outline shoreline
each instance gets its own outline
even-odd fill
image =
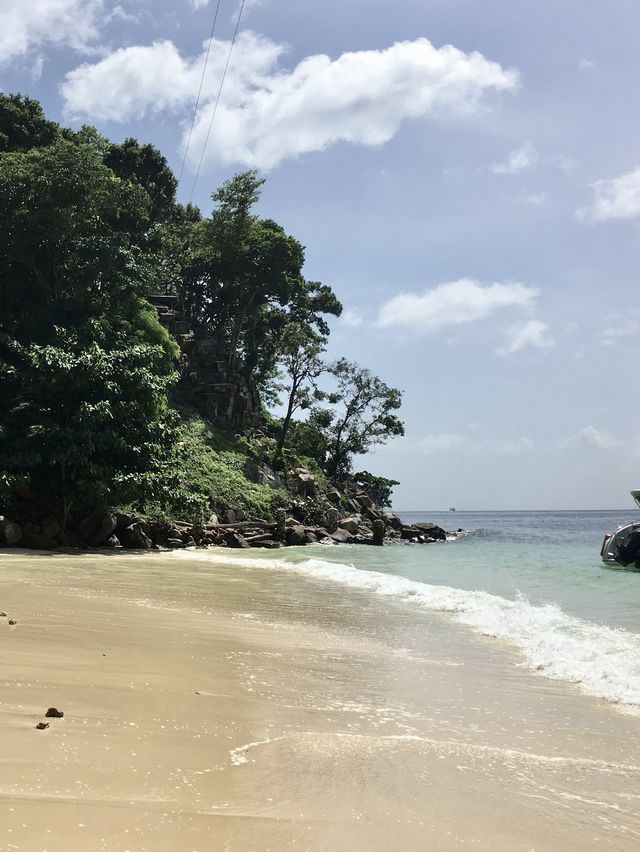
[[[640,788],[640,749],[637,722],[563,684],[540,678],[518,667],[516,654],[499,642],[476,637],[441,614],[294,573],[218,563],[213,550],[182,559],[160,554],[47,555],[16,551],[2,560],[0,607],[18,620],[11,629],[2,618],[4,665],[0,685],[5,714],[0,743],[4,771],[0,791],[5,804],[0,830],[17,849],[168,850],[175,852],[228,848],[237,852],[287,848],[373,850],[477,847],[508,852],[597,848],[636,849],[640,833],[636,790]],[[41,732],[34,727],[50,705],[66,713]]]

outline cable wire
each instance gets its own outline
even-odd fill
[[[192,117],[184,154],[178,180],[178,187],[182,179],[193,130],[200,100],[212,42],[219,12],[221,0],[218,0],[214,16],[210,34],[203,68],[198,91]]]
[[[246,0],[242,0],[234,32],[220,84],[217,95],[208,129],[194,180],[189,198],[189,203],[191,203],[199,176],[211,132],[216,114],[231,58],[234,46],[236,42]]]

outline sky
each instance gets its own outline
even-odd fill
[[[640,233],[640,115],[636,107],[640,76],[638,0],[345,0],[137,0],[0,0],[0,90],[38,97],[49,117],[73,128],[90,123],[115,142],[130,136],[157,145],[180,178],[179,199],[195,201],[208,216],[213,191],[236,172],[255,167],[266,180],[258,212],[279,222],[306,246],[305,277],[332,285],[346,310],[332,325],[329,356],[346,355],[402,391],[406,434],[362,460],[362,468],[400,480],[393,499],[396,509],[516,509],[631,508],[630,488],[640,488],[640,396],[637,385],[640,333],[637,262]]]

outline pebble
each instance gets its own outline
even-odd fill
[[[64,712],[59,710],[54,707],[49,707],[45,714],[45,718],[64,718]]]
[[[47,722],[40,722],[35,725],[36,729],[41,730],[47,729],[49,727],[49,723]]]
[[[13,625],[17,624],[17,621],[13,619],[9,619],[8,623],[9,625]]]

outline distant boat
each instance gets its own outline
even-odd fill
[[[640,520],[618,527],[614,533],[607,533],[604,538],[600,553],[603,563],[611,565],[615,564],[625,567],[633,567],[640,572]],[[631,495],[636,503],[640,508],[640,490],[632,490]]]
[[[453,507],[450,507],[449,510],[450,512],[454,512],[457,510]]]

